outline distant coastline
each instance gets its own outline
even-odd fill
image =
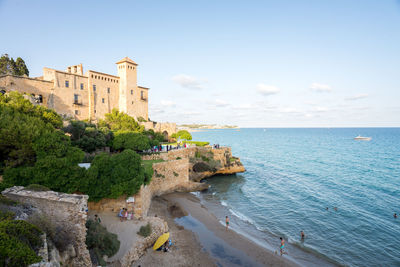
[[[237,129],[241,128],[235,125],[227,125],[209,124],[181,124],[183,125],[179,125],[176,127],[180,130],[196,131],[198,130],[217,129]]]

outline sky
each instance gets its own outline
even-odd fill
[[[117,71],[115,62],[127,56],[138,63],[138,84],[149,88],[149,116],[152,121],[184,123],[201,123],[227,125],[237,125],[241,127],[400,127],[400,0],[343,0],[215,1],[150,1],[41,1],[0,0],[1,29],[0,34],[0,53],[23,58],[27,64],[31,77],[41,76],[43,66],[63,70],[68,66],[83,63],[84,71],[89,69],[116,75]]]

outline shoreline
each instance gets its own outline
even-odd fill
[[[131,266],[150,266],[154,265],[161,266],[276,266],[287,267],[301,266],[283,256],[283,257],[259,245],[250,239],[238,233],[231,229],[226,230],[216,217],[205,208],[197,197],[189,193],[171,193],[153,199],[149,212],[149,216],[156,216],[166,220],[169,225],[172,243],[175,243],[170,252],[166,253],[160,252],[154,252],[151,248],[147,249],[146,254]],[[198,227],[193,231],[192,226]]]
[[[254,266],[301,266],[284,256],[280,256],[279,251],[277,255],[273,251],[261,246],[249,238],[231,229],[226,230],[224,225],[222,225],[218,219],[205,207],[201,203],[199,198],[192,194],[188,193],[171,193],[162,197],[170,202],[178,205],[192,217],[203,224],[207,229],[209,231],[219,239],[223,240],[227,244],[235,250],[242,252],[246,256],[238,258],[250,258],[249,263],[252,261]],[[216,261],[216,258],[211,255]]]

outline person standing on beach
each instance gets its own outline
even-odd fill
[[[229,224],[229,219],[227,215],[226,217],[226,230],[228,230]]]
[[[281,256],[286,253],[284,251],[285,242],[283,238],[281,236],[280,239],[281,244],[280,248],[280,252]]]

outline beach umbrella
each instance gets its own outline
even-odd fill
[[[153,250],[157,250],[160,247],[168,240],[170,235],[168,231],[167,233],[165,233],[158,238],[153,247]]]

